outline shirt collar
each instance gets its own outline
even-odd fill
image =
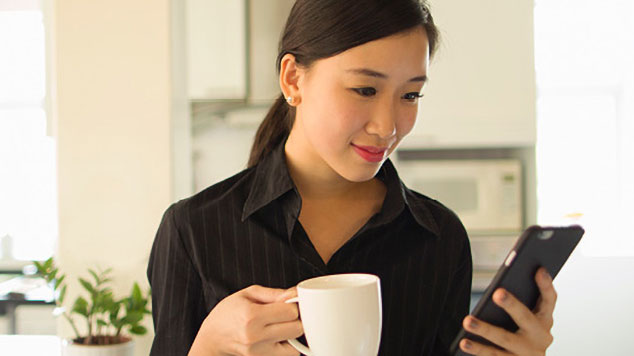
[[[250,191],[243,208],[242,219],[243,223],[250,215],[292,190],[299,196],[295,185],[290,176],[284,150],[286,139],[277,146],[256,165],[254,178]],[[440,237],[439,228],[429,209],[420,198],[416,197],[414,193],[405,186],[400,179],[395,168],[390,159],[386,159],[376,176],[387,186],[387,192],[381,210],[371,223],[376,226],[389,223],[402,213],[406,206],[416,222],[436,237]],[[297,204],[293,204],[295,210],[301,207],[301,201]],[[299,210],[292,214],[295,220],[298,218]],[[293,224],[289,224],[288,231],[290,236]]]
[[[387,188],[386,196],[381,210],[378,217],[380,223],[388,223],[397,217],[402,211],[405,206],[407,208],[417,223],[436,237],[440,237],[440,230],[430,210],[420,198],[416,197],[414,192],[407,188],[400,179],[396,170],[390,159],[387,159],[375,177],[383,181]]]
[[[297,190],[290,176],[286,161],[284,147],[287,139],[285,139],[277,146],[256,165],[255,170],[255,176],[248,196],[243,208],[242,220],[243,222],[252,214],[287,192],[291,190]]]

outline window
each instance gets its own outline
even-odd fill
[[[535,10],[535,47],[538,96],[538,140],[537,144],[538,220],[540,224],[561,224],[578,223],[586,228],[586,234],[579,247],[585,255],[598,256],[634,255],[634,237],[630,232],[629,225],[634,215],[634,70],[631,65],[634,61],[634,2],[627,0],[607,0],[600,3],[586,0],[537,0]]]
[[[53,138],[48,135],[46,104],[46,45],[44,17],[39,1],[15,1],[0,2],[0,150],[0,240],[0,259],[14,259],[21,260],[44,259],[53,254],[58,232],[57,224],[55,146]]]

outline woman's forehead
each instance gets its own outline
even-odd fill
[[[415,77],[426,76],[429,58],[429,46],[426,35],[421,26],[416,29],[368,42],[350,49],[331,57],[318,61],[322,70],[335,71],[339,74],[373,76],[379,79],[402,78],[401,77],[409,79]],[[372,71],[380,75],[372,75]]]

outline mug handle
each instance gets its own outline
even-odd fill
[[[307,356],[313,356],[313,354],[311,350],[306,346],[301,343],[296,339],[287,339],[288,343],[301,353]],[[285,301],[285,303],[296,303],[300,302],[298,297],[294,297]]]

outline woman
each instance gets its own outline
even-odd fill
[[[153,294],[153,311],[156,334],[151,355],[298,355],[284,340],[303,335],[296,305],[282,303],[296,294],[294,286],[304,279],[327,274],[353,272],[376,273],[381,279],[384,314],[380,355],[445,355],[461,325],[509,351],[503,355],[542,355],[552,340],[550,333],[556,294],[547,275],[535,276],[543,294],[536,310],[531,311],[502,290],[496,292],[494,300],[512,316],[520,328],[514,335],[468,316],[472,270],[468,236],[456,215],[442,204],[404,187],[388,157],[415,124],[418,100],[427,77],[428,62],[437,45],[437,31],[427,7],[414,0],[297,0],[290,14],[281,40],[277,66],[282,93],[260,126],[251,153],[248,169],[168,208],[154,242],[148,272]],[[463,339],[462,350],[477,355],[494,355],[494,348]]]

